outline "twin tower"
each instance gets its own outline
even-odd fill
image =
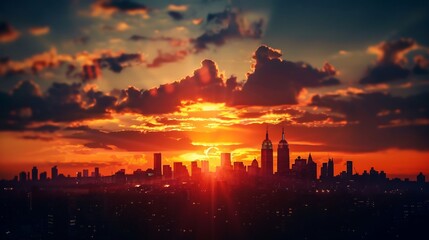
[[[277,175],[288,175],[290,171],[289,164],[290,166],[289,147],[287,141],[285,140],[284,127],[282,130],[282,138],[279,142],[277,150]],[[263,175],[273,175],[273,145],[268,136],[268,128],[266,134],[266,139],[262,142],[261,155],[261,169]]]

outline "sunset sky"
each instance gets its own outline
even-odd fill
[[[429,174],[429,27],[429,1],[316,1],[256,0],[226,1],[217,0],[143,1],[53,1],[0,1],[0,178],[10,179],[22,170],[30,171],[32,166],[39,166],[39,171],[49,171],[51,166],[58,165],[60,173],[74,175],[84,168],[101,167],[101,174],[108,175],[123,167],[129,173],[139,168],[144,170],[152,166],[153,152],[163,152],[163,165],[177,161],[210,160],[212,170],[219,164],[219,152],[232,152],[232,161],[244,161],[247,166],[255,158],[260,161],[260,149],[267,127],[276,152],[283,126],[291,153],[291,163],[299,155],[306,158],[310,152],[319,167],[331,157],[335,159],[335,173],[345,170],[345,160],[353,160],[358,174],[372,167],[387,172],[388,177],[414,178],[420,172]]]

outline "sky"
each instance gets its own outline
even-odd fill
[[[334,159],[336,175],[344,170],[346,160],[353,160],[357,174],[373,168],[387,172],[388,177],[414,178],[420,172],[429,173],[429,31],[429,1],[317,1],[250,0],[117,1],[111,0],[89,1],[23,1],[0,1],[0,178],[8,179],[35,166],[41,171],[49,171],[50,167],[57,165],[61,173],[73,176],[84,168],[100,167],[102,174],[109,175],[123,168],[130,174],[133,170],[152,168],[153,152],[162,152],[164,165],[183,160],[186,165],[195,160],[210,160],[211,171],[220,163],[219,152],[232,152],[232,161],[243,161],[247,166],[255,158],[260,161],[260,149],[267,126],[275,154],[283,127],[291,153],[291,163],[299,156],[306,158],[310,152],[319,167],[330,158]]]

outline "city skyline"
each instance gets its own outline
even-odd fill
[[[190,161],[186,164],[179,162],[166,163],[162,161],[162,153],[153,153],[152,167],[145,170],[140,168],[134,170],[132,175],[140,175],[144,173],[149,177],[168,179],[176,179],[182,177],[198,179],[203,175],[214,173],[216,177],[222,178],[226,172],[235,172],[243,170],[249,176],[269,177],[276,176],[280,178],[285,177],[288,179],[306,179],[314,181],[317,180],[332,179],[335,177],[346,177],[371,175],[374,173],[382,175],[384,179],[399,179],[396,177],[391,177],[383,170],[379,173],[373,166],[369,169],[363,169],[361,173],[356,169],[356,165],[353,165],[353,161],[348,160],[335,171],[334,158],[328,157],[327,162],[320,162],[318,169],[318,163],[313,161],[312,153],[308,154],[307,160],[298,155],[294,162],[290,161],[290,154],[287,141],[285,137],[284,128],[282,128],[282,135],[281,139],[277,145],[277,161],[274,163],[273,145],[269,137],[268,126],[265,133],[265,138],[262,142],[261,146],[260,161],[255,157],[249,165],[241,161],[234,161],[231,157],[231,153],[219,152],[219,157],[218,164],[214,163],[210,164],[210,159],[197,159]],[[60,176],[63,180],[67,178],[85,179],[86,178],[114,177],[118,174],[128,175],[125,169],[121,169],[110,174],[102,175],[99,167],[94,167],[94,171],[89,174],[89,168],[79,170],[74,175],[59,173],[57,164],[51,168],[51,177],[48,179],[46,171],[40,172],[40,177],[38,174],[39,170],[36,165],[28,172],[22,170],[19,174],[14,176],[13,180],[21,182],[55,180]],[[423,172],[419,172],[418,175],[414,175],[416,181],[419,181],[419,176],[424,176]],[[210,171],[209,166],[214,166],[215,171]],[[407,177],[406,181],[412,181],[415,179]]]

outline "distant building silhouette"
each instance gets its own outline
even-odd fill
[[[89,170],[87,169],[83,169],[83,177],[85,178],[89,177]]]
[[[259,169],[260,171],[258,163],[259,162],[255,159],[254,159],[251,164],[252,165],[248,166],[248,171],[249,175],[254,176],[260,175],[259,174]]]
[[[266,137],[264,141],[262,142],[261,153],[261,163],[262,175],[272,175],[273,173],[273,148],[272,143],[269,139],[268,133],[268,129],[267,127],[266,133]]]
[[[33,181],[37,181],[38,179],[38,168],[35,166],[33,166],[32,171],[32,179]]]
[[[311,180],[316,180],[317,178],[317,163],[314,162],[312,158],[311,154],[310,152],[308,159],[306,167],[306,172],[305,177]]]
[[[47,179],[47,172],[45,171],[43,172],[41,172],[40,175],[40,181],[46,181]]]
[[[279,143],[278,145],[277,154],[277,171],[279,175],[288,175],[290,171],[290,162],[289,147],[287,142],[285,138],[284,129],[283,127],[282,130],[282,138]]]
[[[175,179],[181,178],[185,178],[189,177],[189,173],[186,167],[187,166],[184,166],[182,162],[174,162],[173,165],[173,175]]]
[[[51,169],[51,179],[54,180],[58,177],[58,170],[57,166],[53,166]]]
[[[192,161],[191,164],[191,169],[192,177],[195,178],[200,178],[201,176],[201,168],[198,167],[198,161]]]
[[[234,162],[233,167],[234,172],[240,174],[244,174],[246,173],[246,169],[243,162]]]
[[[322,163],[320,178],[321,179],[326,179],[328,176],[328,163],[324,162],[326,163]]]
[[[232,170],[231,157],[231,153],[221,153],[221,168],[224,169],[228,170]]]
[[[19,180],[20,182],[24,182],[27,181],[27,173],[24,171],[23,171],[19,173]]]
[[[94,172],[94,176],[95,178],[99,178],[100,176],[100,174],[99,167],[95,167]]]
[[[348,177],[351,177],[353,174],[353,162],[351,161],[347,161],[346,164],[346,173]]]
[[[172,169],[170,165],[163,165],[163,177],[166,179],[171,179],[173,175]]]
[[[292,171],[294,176],[297,177],[301,178],[305,177],[305,173],[306,169],[307,160],[302,158],[299,155],[295,160],[294,164],[292,164]]]
[[[334,163],[333,159],[329,159],[328,161],[327,170],[327,174],[328,178],[333,178],[334,176]]]
[[[155,176],[159,177],[162,176],[161,168],[162,166],[162,158],[161,153],[154,153],[154,158],[153,167],[155,174]]]

